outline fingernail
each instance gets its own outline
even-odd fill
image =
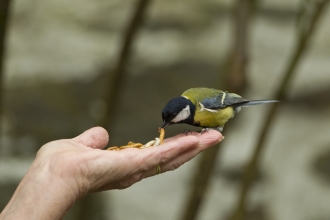
[[[220,142],[225,139],[225,136],[221,136],[221,138],[219,139],[219,143]]]

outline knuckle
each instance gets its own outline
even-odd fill
[[[142,180],[143,178],[143,177],[142,173],[137,173],[139,174],[134,174],[131,178],[131,179],[134,183]]]
[[[178,163],[175,163],[171,165],[170,170],[172,171],[180,167],[182,165]]]
[[[119,188],[121,189],[125,189],[129,187],[134,183],[128,179],[126,180],[120,181],[119,184]]]
[[[143,178],[143,174],[141,173],[137,173],[139,174],[135,174],[130,177],[119,182],[119,187],[120,189],[124,189],[129,187],[135,183],[141,181]]]
[[[161,157],[161,158],[159,162],[159,164],[164,164],[169,161],[170,158],[166,156],[165,156]]]
[[[144,172],[148,171],[149,169],[150,168],[146,165],[144,165],[140,167],[139,171]]]

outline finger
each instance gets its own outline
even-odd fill
[[[196,137],[201,136],[207,134],[210,132],[218,132],[222,137],[222,134],[218,131],[214,130],[210,130],[203,133],[199,132],[194,132],[194,131],[186,133],[182,133],[177,135],[173,137],[166,138],[164,141],[164,143],[174,140],[180,137],[189,136],[198,136]],[[221,140],[221,137],[220,138]]]
[[[221,133],[217,131],[213,130],[210,130],[202,134],[198,134],[200,144],[199,147],[203,150],[220,142],[223,140],[223,137]]]
[[[220,139],[214,139],[209,137],[211,136],[202,136],[200,139],[200,144],[197,149],[193,149],[183,153],[177,157],[167,163],[163,165],[162,164],[162,168],[163,172],[170,171],[174,170],[178,168],[183,164],[187,162],[196,156],[201,152],[212,146],[216,145],[217,144],[223,140],[222,136],[220,136]]]
[[[139,149],[131,149],[129,148],[119,152],[124,159],[117,161],[116,166],[121,167],[125,167],[126,173],[122,172],[120,173],[127,177],[119,181],[115,187],[119,189],[123,189],[128,187],[133,184],[143,179],[146,175],[145,173],[151,170],[156,167],[156,165],[160,163],[165,164],[166,162],[171,160],[189,149],[193,149],[197,147],[199,142],[197,137],[191,136],[185,136],[173,141],[164,144],[160,146],[152,147],[141,150]],[[151,175],[155,175],[154,171]]]
[[[169,142],[157,147],[150,148],[150,150],[155,150],[155,152],[149,151],[151,152],[145,152],[151,154],[156,152],[156,156],[148,155],[147,153],[145,160],[145,164],[151,164],[156,165],[155,162],[159,164],[164,164],[169,161],[178,156],[182,153],[188,150],[192,150],[197,148],[199,152],[215,144],[220,142],[222,137],[221,133],[215,131],[211,131],[201,135],[197,134],[193,135],[180,137],[175,140]],[[165,148],[168,144],[169,148]]]
[[[108,133],[107,132],[104,128],[100,127],[94,127],[84,132],[78,136],[72,139],[72,140],[76,142],[84,145],[91,148],[100,149],[104,148],[108,143],[109,139]]]
[[[172,141],[177,139],[181,137],[184,137],[192,135],[195,136],[199,135],[201,133],[195,132],[188,132],[187,134],[185,133],[181,133],[175,136],[164,139],[164,143]]]
[[[162,144],[161,146],[152,147],[140,150],[141,149],[126,149],[120,152],[125,159],[123,161],[127,167],[127,170],[131,170],[131,173],[144,172],[150,169],[160,163],[164,164],[165,163],[171,160],[179,155],[183,152],[189,149],[197,146],[199,141],[197,137],[191,136],[185,136],[180,138],[179,138],[170,142]],[[129,161],[129,163],[126,162]]]
[[[223,140],[222,136],[219,132],[215,131],[210,132],[206,134],[200,135],[198,147],[190,149],[185,152],[182,153],[168,162],[163,164],[159,164],[160,166],[161,173],[177,169],[179,167],[193,158],[201,152],[210,147],[215,145]],[[154,175],[157,174],[157,164],[156,166],[146,172],[145,171],[144,178],[149,177]]]

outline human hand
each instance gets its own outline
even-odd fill
[[[130,148],[119,151],[107,151],[101,150],[108,144],[108,134],[103,128],[97,127],[86,131],[77,137],[70,139],[58,140],[45,144],[38,152],[36,158],[25,177],[23,179],[10,202],[1,214],[0,218],[7,216],[4,214],[19,214],[22,210],[9,210],[14,207],[26,207],[26,213],[34,214],[31,219],[60,219],[76,200],[91,192],[95,192],[112,189],[123,189],[128,187],[144,178],[152,176],[156,174],[156,166],[160,165],[162,172],[173,170],[177,168],[197,155],[197,154],[211,146],[218,143],[223,139],[219,132],[211,130],[203,134],[195,133],[187,136],[182,134],[166,139],[161,146],[139,149]]]

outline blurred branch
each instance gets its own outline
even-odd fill
[[[310,17],[310,22],[307,22],[308,26],[306,27],[304,32],[300,32],[301,35],[298,36],[297,42],[294,49],[290,59],[289,60],[288,65],[284,72],[284,76],[275,94],[275,99],[279,100],[284,101],[296,69],[303,56],[306,51],[312,35],[314,32],[319,20],[319,18],[329,0],[320,0],[318,1],[314,1],[315,7],[313,12]],[[262,153],[265,148],[265,142],[272,124],[278,111],[279,104],[274,104],[271,108],[262,127],[260,132],[258,141],[250,161],[247,166],[243,179],[241,191],[238,202],[231,220],[240,220],[244,219],[245,214],[246,210],[246,205],[247,195],[249,191],[252,184],[252,180],[254,179],[255,172],[259,164]]]
[[[136,5],[134,13],[125,33],[123,43],[120,52],[118,60],[112,76],[109,79],[108,86],[108,90],[106,96],[106,110],[105,115],[101,123],[103,127],[107,128],[109,122],[113,121],[114,113],[116,105],[120,96],[120,87],[123,86],[124,80],[126,76],[126,70],[127,64],[131,54],[132,45],[135,38],[143,20],[144,15],[147,7],[151,0],[139,0]]]
[[[186,220],[192,220],[196,219],[199,211],[199,208],[202,202],[207,191],[208,185],[210,178],[215,166],[218,153],[220,149],[220,145],[218,145],[213,147],[202,153],[202,157],[199,162],[193,178],[192,186],[187,201],[186,206],[184,209],[183,216],[179,219]]]
[[[256,3],[256,0],[237,0],[233,19],[234,23],[234,42],[232,50],[230,55],[229,68],[229,73],[227,76],[226,82],[228,86],[231,90],[229,91],[236,91],[241,89],[245,89],[242,86],[247,84],[247,80],[246,76],[248,61],[248,51],[249,33],[248,33],[250,21],[254,11]]]
[[[104,194],[100,193],[92,193],[94,194],[89,194],[82,199],[78,201],[78,203],[74,205],[78,208],[76,215],[74,219],[79,220],[107,220],[109,219],[106,213],[108,213],[112,211],[112,206],[109,205],[109,201]]]
[[[223,90],[232,92],[241,93],[246,85],[246,78],[247,58],[248,54],[247,51],[248,47],[247,43],[248,39],[247,34],[248,26],[253,0],[237,0],[234,16],[233,20],[234,20],[235,31],[234,33],[235,37],[229,63],[229,71],[227,71],[226,84],[221,86]],[[210,179],[217,161],[216,161],[220,151],[220,145],[218,145],[209,149],[203,153],[196,170],[193,179],[192,187],[189,193],[188,199],[181,220],[192,220],[196,219],[202,203],[207,192]],[[230,130],[231,124],[226,125],[226,130]]]
[[[108,89],[106,96],[106,109],[105,114],[101,122],[101,126],[107,129],[109,124],[114,118],[114,114],[120,95],[120,89],[124,82],[125,81],[127,64],[131,54],[132,45],[143,20],[144,15],[147,7],[150,0],[138,0],[136,4],[132,18],[131,18],[123,38],[124,39],[122,45],[116,66],[112,74],[109,78],[109,82],[107,83]],[[96,215],[97,213],[99,219],[107,219],[100,213],[100,206],[92,205],[98,202],[98,203],[102,204],[104,200],[101,194],[94,195],[92,194],[87,196],[81,200],[81,206],[79,216],[77,219],[91,219],[91,215]]]
[[[9,14],[10,4],[10,0],[0,0],[0,116],[2,116],[3,110],[3,81],[4,61],[5,47],[7,27]],[[1,126],[1,120],[0,122],[0,128]],[[0,136],[1,134],[1,129],[0,131]]]

